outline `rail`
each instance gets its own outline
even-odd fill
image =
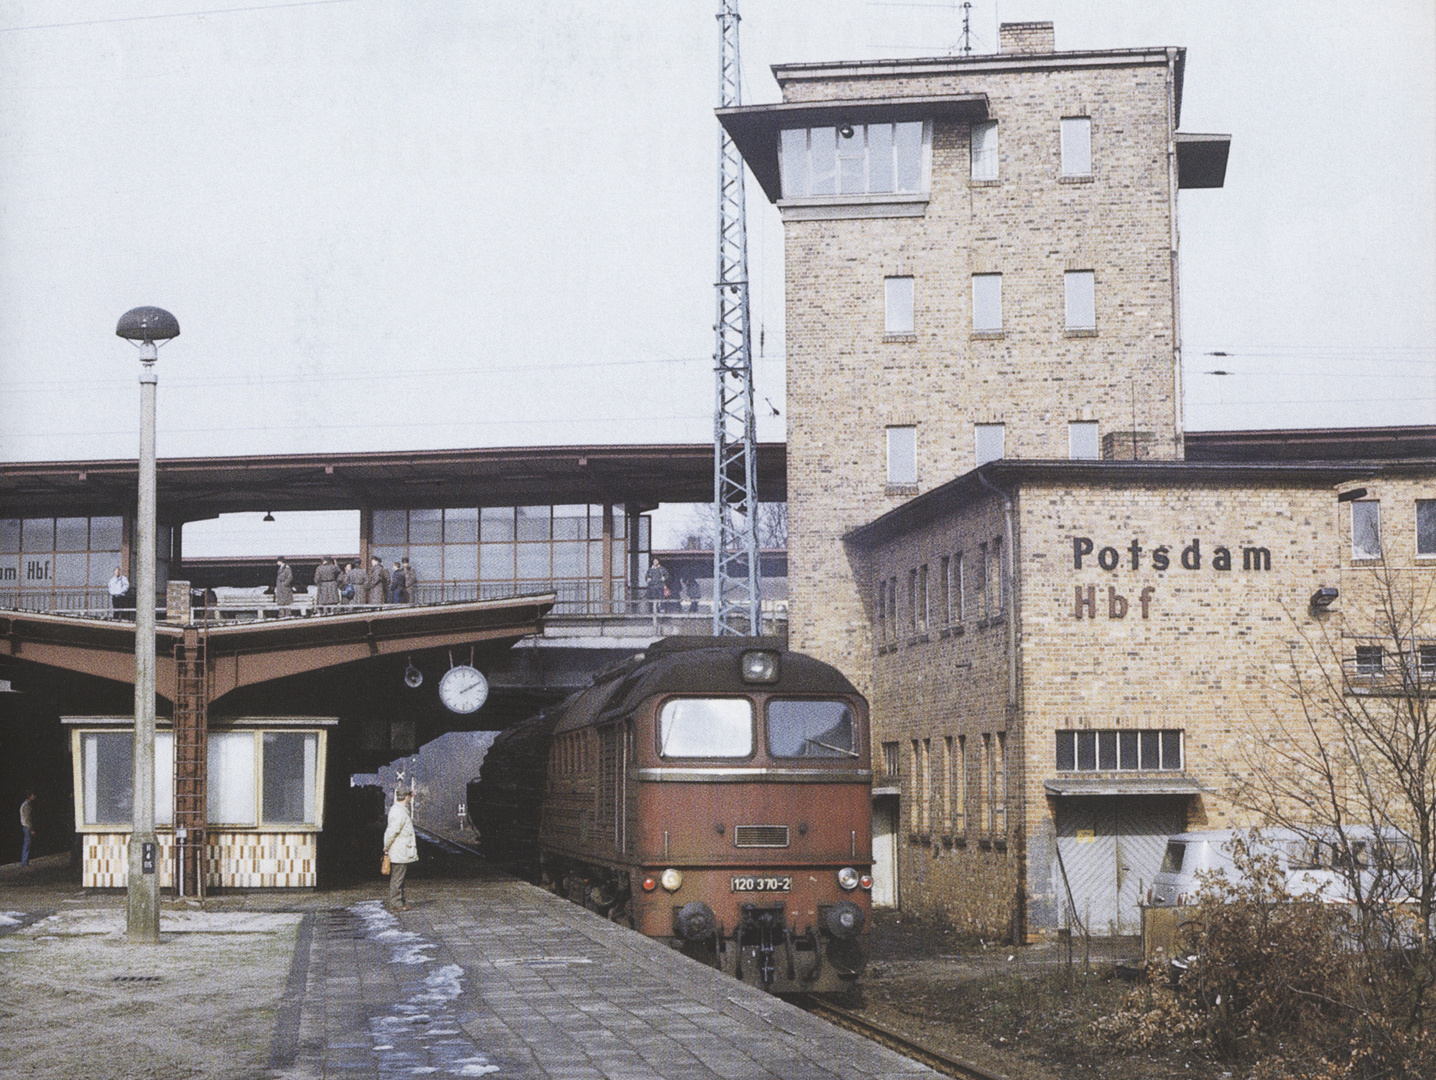
[[[552,591],[558,597],[550,616],[551,621],[575,623],[600,622],[646,623],[656,637],[683,634],[705,635],[711,632],[712,600],[705,598],[650,600],[620,583],[606,596],[600,581],[563,579],[489,583],[441,581],[419,583],[409,604],[370,604],[348,600],[335,607],[315,606],[313,588],[297,590],[289,606],[277,606],[269,588],[191,590],[189,611],[167,610],[164,601],[157,602],[157,619],[170,622],[219,623],[388,610],[510,598]],[[134,606],[114,608],[106,588],[0,590],[0,609],[88,618],[134,620]],[[770,634],[783,634],[787,621],[787,600],[771,599],[762,601],[763,631]]]
[[[793,1004],[807,1012],[837,1026],[861,1035],[929,1068],[942,1075],[963,1080],[1009,1080],[1004,1074],[990,1071],[966,1060],[954,1057],[867,1018],[862,1015],[837,1006],[814,995],[800,995],[791,999]]]

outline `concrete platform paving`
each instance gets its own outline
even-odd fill
[[[547,1080],[818,1080],[931,1076],[928,1069],[726,977],[541,890],[492,872],[454,881],[410,880],[412,910],[392,915],[379,901],[380,884],[299,894],[274,892],[211,897],[202,904],[166,901],[161,916],[161,945],[130,945],[124,938],[124,895],[86,893],[67,881],[62,855],[28,867],[0,867],[0,1056],[5,1073],[59,1080],[201,1077],[285,1080],[495,1076]]]

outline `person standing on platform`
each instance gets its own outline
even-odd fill
[[[120,618],[130,586],[129,580],[122,572],[121,568],[117,566],[114,570],[114,574],[107,586],[111,600],[112,618]]]
[[[363,576],[355,566],[354,562],[349,562],[344,569],[340,571],[337,581],[342,605],[347,606],[354,603],[356,598],[356,592],[363,587]]]
[[[389,578],[382,561],[378,556],[371,556],[370,564],[364,576],[364,602],[369,605],[377,606],[385,604],[388,598]]]
[[[666,606],[665,601],[670,592],[669,587],[670,577],[657,558],[653,558],[645,579],[646,595],[652,613],[656,614]]]
[[[340,573],[335,556],[326,556],[314,573],[315,595],[314,603],[317,610],[329,612],[338,607],[340,602],[340,588],[339,583]]]
[[[22,841],[21,864],[23,868],[29,864],[34,833],[33,814],[34,792],[27,790],[26,796],[19,809],[19,815],[22,832]]]
[[[389,599],[392,604],[408,604],[407,579],[400,562],[396,560],[393,564],[390,580],[390,592]]]
[[[402,568],[405,575],[405,585],[407,593],[407,602],[412,605],[417,603],[417,587],[418,581],[416,573],[407,555],[401,559]]]
[[[293,602],[293,572],[283,557],[279,557],[277,561],[278,567],[275,588],[275,605],[281,609],[280,615],[288,614]]]
[[[408,866],[418,861],[417,843],[412,818],[413,789],[408,791],[396,790],[393,806],[390,811],[384,838],[384,852],[390,862],[390,882],[388,898],[388,906],[395,911],[407,910],[404,887]]]

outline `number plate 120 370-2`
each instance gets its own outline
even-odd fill
[[[743,876],[733,876],[731,880],[731,892],[791,892],[791,876],[759,876],[745,875]]]

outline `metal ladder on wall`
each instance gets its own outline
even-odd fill
[[[175,849],[175,891],[177,896],[204,897],[206,884],[207,768],[207,706],[209,695],[206,627],[192,626],[185,629],[182,640],[175,645],[176,683],[173,722],[174,769],[173,780]]]

